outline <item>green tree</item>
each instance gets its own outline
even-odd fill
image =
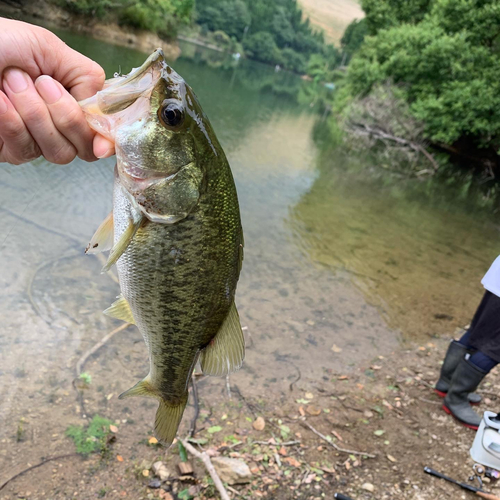
[[[424,124],[424,136],[433,143],[451,147],[470,156],[481,156],[500,166],[497,153],[500,149],[500,60],[498,46],[500,31],[500,3],[496,0],[446,0],[398,2],[394,0],[363,0],[363,5],[368,5],[366,22],[369,27],[378,26],[375,36],[367,37],[351,61],[345,80],[345,86],[339,94],[337,103],[348,104],[350,100],[368,95],[377,86],[389,81],[400,89],[399,93],[407,102],[412,116]],[[392,21],[382,29],[380,12],[385,12],[396,5],[400,6],[392,11]],[[373,7],[374,3],[378,3],[378,10]]]
[[[341,39],[340,43],[343,51],[346,56],[346,60],[343,62],[347,64],[354,53],[359,50],[362,44],[367,33],[367,26],[366,19],[358,20],[355,19],[348,25]]]
[[[254,58],[260,61],[270,63],[276,62],[279,58],[279,54],[277,46],[272,35],[267,32],[257,32],[244,39],[243,46],[246,52]]]
[[[414,24],[423,20],[434,0],[362,0],[361,5],[366,15],[366,19],[368,30],[370,34],[375,34],[380,30],[396,26],[403,23]]]

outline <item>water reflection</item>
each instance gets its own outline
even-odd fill
[[[450,334],[456,327],[468,324],[483,291],[479,281],[498,252],[500,234],[489,218],[480,208],[477,197],[467,197],[464,192],[452,186],[446,186],[440,179],[416,180],[403,180],[368,167],[368,160],[326,149],[318,158],[318,175],[312,187],[292,210],[289,222],[299,245],[312,263],[334,271],[340,269],[346,270],[371,304],[379,306],[391,327],[400,329],[407,338],[429,335]]]

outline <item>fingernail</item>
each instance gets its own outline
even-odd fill
[[[20,93],[27,89],[28,83],[25,73],[18,69],[14,68],[12,69],[8,69],[4,74],[4,80],[7,84],[11,91],[15,93]]]
[[[60,88],[56,83],[51,77],[46,75],[42,75],[36,80],[35,85],[37,90],[44,101],[48,104],[53,104],[57,102],[62,96],[62,92]]]
[[[0,95],[0,115],[1,115],[5,114],[8,110],[8,105],[6,101],[6,98],[2,95]]]
[[[96,154],[96,157],[100,159],[106,158],[110,156],[112,156],[113,152],[113,148],[109,148],[102,154]]]

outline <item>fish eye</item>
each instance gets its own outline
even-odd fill
[[[184,119],[184,112],[181,106],[178,104],[170,102],[171,103],[165,103],[160,107],[159,112],[159,118],[161,123],[165,126],[171,128],[178,128],[183,123]]]

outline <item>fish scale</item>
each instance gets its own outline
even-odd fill
[[[165,62],[159,49],[138,69],[109,85],[95,97],[81,103],[90,125],[97,131],[116,141],[117,163],[113,193],[113,214],[102,223],[87,248],[90,253],[106,250],[113,243],[105,271],[116,262],[122,296],[105,313],[137,325],[148,349],[150,368],[149,375],[119,397],[139,396],[154,397],[159,401],[155,424],[155,433],[161,442],[168,445],[173,441],[187,401],[189,381],[198,358],[204,374],[223,375],[241,366],[244,354],[244,339],[234,301],[242,261],[243,238],[236,190],[229,165],[213,131],[192,90]],[[178,122],[164,123],[172,118],[181,117]],[[176,110],[162,115],[166,108]]]

